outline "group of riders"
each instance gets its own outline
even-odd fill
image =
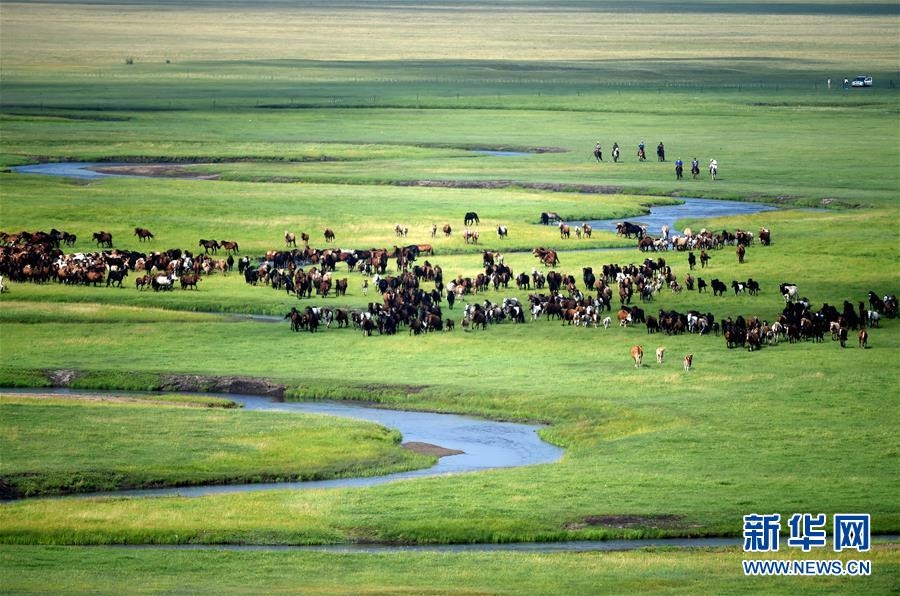
[[[698,179],[700,172],[699,161],[696,157],[691,160],[691,173],[693,178]],[[684,162],[680,158],[675,161],[676,178],[679,180],[683,179]],[[642,139],[638,145],[637,154],[638,161],[646,161],[645,143]],[[595,146],[593,154],[598,163],[603,161],[603,150],[600,142],[598,141]],[[709,166],[710,175],[714,181],[717,176],[717,160],[711,158]],[[661,141],[657,147],[657,156],[659,162],[665,162],[665,149],[664,145]],[[620,148],[617,142],[614,142],[612,150],[613,161],[618,163],[620,155]]]

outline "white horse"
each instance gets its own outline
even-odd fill
[[[710,160],[709,168],[709,172],[712,180],[716,180],[717,176],[717,160],[713,159]]]

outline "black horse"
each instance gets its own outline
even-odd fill
[[[480,222],[478,214],[475,212],[466,212],[464,220],[464,225],[467,226],[474,224],[478,224]]]

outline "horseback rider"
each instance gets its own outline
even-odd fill
[[[698,177],[700,172],[699,163],[698,159],[696,157],[692,159],[691,166],[691,172],[694,179]]]
[[[662,142],[660,142],[657,147],[657,151],[658,159],[661,163],[665,161],[665,153],[664,146]]]
[[[617,142],[614,142],[614,143],[612,151],[614,162],[618,162],[619,152],[619,147]]]
[[[675,166],[676,176],[677,180],[681,180],[683,176],[683,162],[680,158],[675,161]]]
[[[638,157],[640,161],[644,161],[645,159],[645,145],[643,140],[641,140],[638,146]]]
[[[595,146],[594,153],[595,158],[599,161],[603,161],[602,156],[602,148],[600,142],[598,141]]]

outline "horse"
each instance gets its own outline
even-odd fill
[[[104,246],[108,248],[112,248],[112,237],[111,233],[103,231],[93,233],[92,237],[98,246]]]
[[[287,246],[291,246],[296,247],[296,236],[293,232],[285,231],[284,235],[284,239]]]
[[[445,224],[442,229],[443,232],[445,237],[449,237],[450,236],[452,232],[452,228],[449,224]]]
[[[618,162],[620,152],[619,149],[618,145],[614,145],[612,152],[613,158],[616,163]]]
[[[326,242],[333,242],[335,239],[335,235],[334,231],[330,228],[326,228],[324,231],[324,237]]]
[[[868,333],[866,329],[862,328],[858,333],[858,337],[859,347],[864,349],[867,348],[868,337]]]
[[[135,227],[134,231],[134,235],[138,236],[140,242],[142,242],[146,240],[150,240],[154,238],[153,234],[150,230],[143,228],[139,227]]]
[[[226,251],[226,253],[235,253],[239,252],[239,247],[238,242],[234,241],[223,240],[220,244]]]
[[[658,364],[662,364],[664,359],[665,351],[666,348],[663,346],[661,346],[656,349],[656,359]]]
[[[559,227],[560,235],[561,239],[570,237],[570,226],[562,222],[559,222],[558,227]]]
[[[709,168],[709,172],[712,180],[716,180],[717,178],[717,162],[715,159],[711,159],[713,160],[710,160]]]
[[[498,237],[502,239],[507,237],[508,233],[508,229],[507,226],[503,225],[498,225],[497,231]]]
[[[700,173],[699,162],[695,161],[692,161],[691,170],[692,177],[693,179],[697,179]]]
[[[581,230],[583,234],[586,238],[591,238],[592,231],[592,227],[587,223],[583,221],[581,228]]]
[[[640,147],[637,152],[637,156],[640,162],[641,161],[645,161],[646,159],[645,151],[643,147]]]
[[[479,224],[480,220],[478,214],[475,212],[467,212],[464,217],[464,226],[475,225]]]
[[[595,157],[596,161],[601,162],[603,161],[602,156],[602,148],[598,143],[597,145],[593,152],[593,156]]]
[[[689,354],[684,357],[683,362],[683,367],[685,372],[689,372],[691,370],[692,366],[692,354]]]
[[[635,368],[639,368],[642,366],[643,352],[642,346],[636,345],[631,348],[631,356],[635,364]]]
[[[408,227],[404,225],[396,224],[394,229],[396,236],[401,237],[406,237],[408,233]]]
[[[198,245],[199,246],[204,248],[205,254],[209,254],[210,250],[215,254],[220,246],[216,240],[212,240],[200,239]]]

